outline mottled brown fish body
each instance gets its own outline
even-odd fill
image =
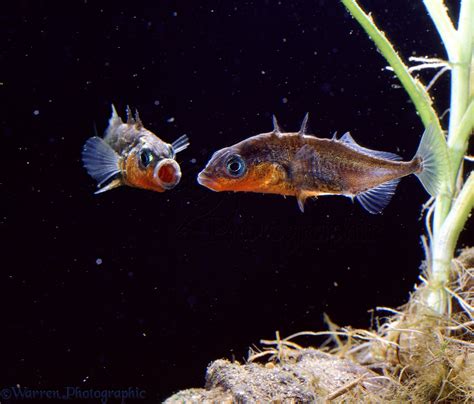
[[[186,148],[189,144],[187,137],[183,136],[171,144],[165,142],[144,127],[137,112],[133,118],[131,111],[127,107],[127,121],[123,122],[112,105],[112,114],[104,138],[95,137],[88,139],[83,150],[83,162],[90,175],[97,180],[99,189],[96,193],[103,192],[114,188],[123,185],[160,192],[172,189],[180,182],[181,172],[179,165],[175,160],[175,154]]]
[[[315,196],[323,194],[340,194],[352,196],[385,182],[411,174],[420,169],[420,163],[417,159],[409,162],[393,161],[374,157],[357,151],[337,140],[317,138],[313,136],[306,135],[302,136],[297,133],[282,133],[278,135],[271,132],[252,137],[220,151],[222,158],[227,154],[235,153],[245,157],[247,166],[252,168],[241,181],[232,180],[227,183],[231,188],[226,189],[226,181],[222,178],[214,185],[220,190],[249,191],[298,196],[300,192],[304,191],[310,196]],[[202,178],[210,174],[204,169]]]
[[[357,144],[347,132],[339,139],[326,139],[308,135],[306,131],[307,116],[299,132],[282,132],[274,120],[275,131],[250,137],[232,146],[224,148],[216,152],[198,176],[199,183],[215,191],[244,191],[296,196],[301,210],[306,198],[321,195],[342,195],[356,198],[370,213],[380,213],[387,204],[394,193],[400,178],[415,173],[430,194],[434,195],[445,168],[443,153],[444,139],[437,137],[435,129],[431,126],[424,133],[416,156],[410,161],[401,161],[400,157],[392,153],[367,149]]]
[[[310,136],[301,137],[297,134],[289,134],[297,145],[294,157],[298,161],[295,165],[300,166],[298,170],[293,170],[292,179],[297,190],[302,189],[314,192],[314,195],[323,194],[342,194],[352,196],[391,180],[403,177],[412,174],[420,169],[420,160],[415,160],[407,162],[389,160],[375,157],[357,151],[338,140],[330,139],[321,139]],[[306,151],[306,158],[297,155],[305,145]]]

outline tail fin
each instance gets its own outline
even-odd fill
[[[92,176],[98,183],[98,187],[100,187],[116,175],[120,173],[120,169],[119,162],[120,158],[116,152],[101,138],[97,137],[92,137],[87,140],[83,148],[82,155],[83,164],[90,176]],[[102,192],[110,188],[106,187],[107,188],[99,191]]]
[[[422,167],[421,171],[415,174],[421,182],[426,191],[432,196],[436,196],[443,180],[447,174],[449,167],[449,162],[446,142],[441,133],[437,131],[434,125],[430,124],[425,130],[414,158],[420,158],[422,161],[421,165]]]

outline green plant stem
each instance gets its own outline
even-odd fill
[[[474,129],[474,97],[470,102],[461,120],[454,133],[451,134],[448,145],[451,156],[451,165],[458,170],[467,151],[470,136]]]
[[[443,3],[439,0],[423,0],[443,40],[448,37],[449,44],[445,43],[451,66],[451,85],[450,118],[448,136],[448,145],[450,156],[450,163],[451,167],[449,177],[441,190],[436,202],[436,208],[434,217],[433,230],[435,237],[449,211],[453,196],[455,192],[461,162],[467,147],[467,139],[470,134],[459,130],[462,121],[465,117],[470,96],[470,75],[473,56],[474,14],[474,0],[462,0],[458,30],[455,35],[449,34],[450,29],[446,29],[444,25],[449,25],[446,21],[448,17]],[[456,38],[456,43],[452,43],[452,38]]]
[[[423,0],[424,3],[441,37],[449,57],[452,60],[456,54],[458,45],[457,38],[458,34],[453,25],[443,1],[439,0]]]
[[[474,64],[474,0],[462,0],[461,5],[458,30],[454,28],[442,0],[423,0],[426,7],[441,37],[447,52],[452,72],[451,81],[450,118],[447,145],[447,154],[449,169],[437,195],[433,222],[433,237],[431,241],[431,267],[428,282],[430,292],[426,303],[440,314],[445,314],[449,307],[449,299],[445,287],[448,281],[456,242],[472,208],[474,197],[474,181],[472,173],[456,199],[457,185],[462,182],[462,161],[467,149],[469,137],[474,127],[474,102],[473,98]],[[438,131],[438,135],[444,137],[437,115],[432,106],[430,97],[421,83],[413,78],[387,38],[375,25],[371,17],[362,10],[355,0],[340,0],[375,43],[382,54],[391,66],[412,100],[425,126],[433,122]]]
[[[450,172],[436,200],[436,206],[433,223],[432,260],[432,266],[429,280],[430,292],[427,299],[427,304],[441,314],[445,314],[449,308],[449,297],[444,287],[449,280],[455,244],[462,226],[453,227],[453,215],[457,214],[464,223],[467,219],[471,207],[462,205],[468,212],[460,212],[457,202],[451,207],[453,199],[458,191],[457,186],[462,181],[462,162],[468,146],[468,140],[474,126],[474,101],[470,92],[470,77],[472,69],[474,37],[474,0],[462,0],[461,5],[456,44],[445,44],[450,59],[451,73],[450,121],[447,141],[450,164]],[[434,6],[430,11],[430,3],[437,3],[438,7],[441,1],[431,0],[424,0],[426,5],[443,40],[442,28],[438,26],[444,18],[445,11]],[[472,173],[468,181],[463,188],[457,200],[468,190],[473,193],[472,185],[467,188],[472,182]],[[448,231],[454,231],[453,237],[449,237]]]
[[[433,247],[432,268],[429,281],[429,293],[427,299],[427,304],[438,313],[446,313],[449,306],[448,297],[444,287],[449,280],[450,268],[457,242],[460,234],[474,205],[474,174],[472,171],[468,179],[462,188],[443,224]]]
[[[431,99],[424,86],[409,73],[407,67],[404,63],[382,31],[377,28],[371,17],[366,14],[357,3],[356,0],[341,0],[344,5],[352,15],[359,23],[373,41],[392,68],[413,102],[426,128],[430,123],[434,123],[441,135],[441,129],[438,117],[432,106]]]

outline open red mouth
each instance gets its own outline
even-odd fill
[[[175,167],[171,164],[164,164],[159,168],[158,172],[158,176],[160,180],[166,183],[170,183],[173,182],[176,177],[176,171]]]
[[[175,187],[179,182],[181,177],[181,173],[180,168],[178,164],[175,160],[171,159],[164,159],[158,163],[155,169],[154,175],[160,183],[165,189],[170,189]]]

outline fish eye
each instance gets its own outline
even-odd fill
[[[142,149],[140,153],[140,159],[141,165],[145,168],[147,168],[151,163],[154,159],[154,156],[151,150],[149,149]]]
[[[246,167],[245,163],[241,156],[237,155],[233,155],[227,160],[226,165],[226,169],[228,174],[232,177],[240,177],[245,173]]]

